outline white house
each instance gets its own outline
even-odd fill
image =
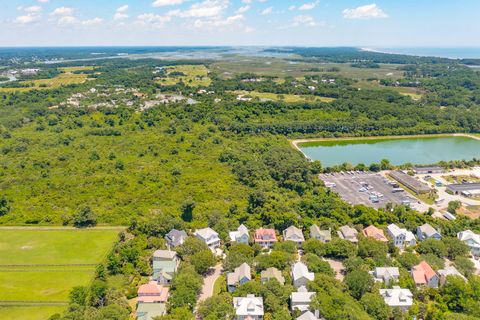
[[[324,243],[330,242],[331,240],[331,230],[320,230],[320,228],[316,225],[312,225],[310,228],[310,238],[316,239]]]
[[[291,297],[290,295],[291,303],[291,309],[292,311],[297,310],[304,312],[309,310],[312,299],[315,294],[315,292],[310,292],[303,286],[299,288],[297,292],[292,292]]]
[[[424,225],[417,227],[417,236],[420,242],[421,241],[431,238],[437,240],[441,240],[441,234],[434,228],[430,225],[428,224],[424,224]]]
[[[392,281],[398,281],[400,275],[399,273],[399,269],[396,267],[376,267],[371,273],[377,282],[382,282],[387,284],[391,282]]]
[[[199,239],[205,243],[206,243],[209,248],[213,251],[218,248],[220,247],[220,239],[218,233],[213,230],[210,228],[205,228],[203,229],[199,229],[194,232],[194,235]]]
[[[296,318],[296,320],[319,320],[319,317],[310,311],[308,311],[304,313],[303,314]]]
[[[470,249],[471,252],[474,257],[479,257],[480,255],[480,235],[475,233],[470,230],[466,230],[466,231],[459,232],[457,235],[458,239],[465,243]]]
[[[292,241],[296,243],[299,248],[305,240],[302,230],[294,226],[289,227],[283,231],[283,240],[286,241]]]
[[[246,226],[245,227],[242,223],[236,231],[233,231],[229,232],[229,235],[231,242],[235,242],[239,243],[248,244],[249,242],[249,231]]]
[[[251,279],[251,270],[250,266],[246,263],[244,263],[238,267],[233,271],[235,272],[229,272],[227,275],[227,286],[229,293],[234,292],[237,287],[238,286],[250,281]]]
[[[395,224],[391,224],[387,226],[387,234],[391,237],[393,241],[395,246],[399,248],[403,248],[406,246],[412,246],[416,245],[416,241],[415,236],[412,232],[409,231],[404,228],[400,228],[396,225]]]
[[[380,294],[384,299],[385,303],[389,306],[393,308],[397,307],[406,312],[413,304],[413,295],[409,289],[402,289],[398,286],[395,286],[391,289],[380,289]]]
[[[235,320],[262,320],[264,315],[263,297],[256,297],[253,295],[247,295],[247,297],[233,297],[233,304],[235,311]]]
[[[306,286],[309,281],[313,281],[314,279],[314,273],[309,271],[307,267],[304,263],[300,262],[296,262],[293,266],[292,269],[292,273],[293,283],[296,288],[299,288],[303,286]]]

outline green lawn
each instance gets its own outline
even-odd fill
[[[57,306],[42,306],[26,307],[20,306],[18,307],[0,307],[0,319],[5,320],[46,320],[54,314],[62,312],[64,308]]]
[[[302,95],[284,94],[280,94],[265,92],[251,91],[247,91],[237,90],[232,93],[239,95],[244,95],[248,97],[263,99],[268,99],[276,101],[282,101],[288,103],[295,103],[316,102],[331,102],[335,100],[334,98],[314,96],[315,95]]]
[[[118,231],[112,230],[50,230],[46,231],[38,230],[10,230],[0,229],[0,265],[25,264],[95,264],[101,261],[110,248],[117,237]]]

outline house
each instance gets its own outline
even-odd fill
[[[276,268],[272,267],[271,267],[261,272],[261,282],[264,283],[272,279],[276,279],[281,285],[285,284],[285,279],[281,271]]]
[[[407,311],[413,304],[413,296],[412,292],[408,289],[403,289],[398,286],[393,286],[393,289],[379,289],[380,294],[384,299],[385,303],[389,306],[393,308],[400,308],[403,312]]]
[[[137,302],[137,319],[146,320],[150,320],[154,317],[164,315],[166,312],[166,304],[169,294],[169,289],[164,287],[160,285],[155,281],[150,281],[149,283],[141,285],[138,290],[137,295],[138,295]]]
[[[305,240],[302,230],[294,226],[291,226],[289,227],[283,231],[283,240],[286,241],[291,241],[296,243],[299,248]]]
[[[315,294],[315,292],[308,292],[307,288],[303,286],[299,288],[298,288],[297,292],[292,292],[291,297],[290,295],[291,304],[290,306],[292,311],[297,310],[302,311],[300,312],[305,312],[309,310],[312,299]]]
[[[233,231],[229,232],[230,241],[239,243],[248,244],[249,242],[249,232],[247,228],[247,227],[242,224],[239,227],[236,231]]]
[[[384,242],[388,242],[388,240],[385,236],[383,230],[380,229],[372,225],[369,226],[362,230],[363,235],[366,237],[372,238],[378,241]]]
[[[480,235],[475,233],[470,230],[466,230],[466,231],[459,232],[457,235],[458,239],[465,243],[470,249],[471,253],[474,257],[480,257]]]
[[[210,228],[206,228],[202,229],[199,229],[194,232],[195,236],[202,241],[213,251],[218,248],[220,247],[220,239],[218,233],[213,230]]]
[[[358,241],[357,235],[358,233],[356,229],[352,228],[347,225],[340,227],[339,231],[337,232],[339,237],[342,239],[344,239],[354,243],[357,243]]]
[[[431,267],[426,261],[422,261],[419,265],[413,266],[411,271],[412,277],[416,285],[419,286],[425,285],[430,288],[437,288],[439,284],[439,277]]]
[[[451,266],[449,266],[444,269],[438,270],[438,274],[440,279],[440,285],[445,285],[448,276],[457,276],[461,278],[465,281],[467,281],[467,280],[455,267]]]
[[[442,239],[441,238],[441,236],[439,232],[430,225],[428,224],[424,224],[424,225],[417,227],[417,236],[420,242],[421,241],[422,241],[430,238],[438,240]]]
[[[412,232],[407,230],[404,228],[400,228],[396,225],[395,224],[391,224],[387,226],[387,233],[392,239],[395,246],[399,248],[403,248],[406,246],[415,246],[416,244],[416,240],[415,236]]]
[[[236,268],[235,268],[234,272],[229,272],[227,275],[227,284],[228,292],[234,292],[237,286],[241,285],[251,280],[251,270],[250,266],[246,263],[243,263],[243,264]]]
[[[313,313],[310,311],[308,311],[304,313],[303,314],[296,318],[296,320],[320,320],[318,316],[317,316]]]
[[[247,297],[233,297],[233,304],[235,311],[235,320],[263,320],[264,312],[263,301],[263,297],[256,297],[253,295],[247,295]]]
[[[307,267],[304,263],[300,262],[296,262],[293,266],[292,269],[292,273],[293,283],[296,288],[299,288],[303,286],[306,286],[309,281],[313,281],[314,279],[314,273],[309,271]]]
[[[159,284],[166,285],[170,284],[174,274],[176,273],[178,267],[179,261],[176,251],[164,250],[158,250],[154,252],[152,259],[153,269],[153,279],[159,283]]]
[[[387,284],[394,280],[394,282],[398,281],[400,275],[399,273],[399,269],[396,267],[376,267],[371,273],[377,282],[382,282]]]
[[[316,239],[324,243],[330,242],[331,240],[331,230],[320,230],[320,228],[316,225],[312,225],[310,228],[310,237],[314,239]]]
[[[268,248],[269,249],[273,247],[273,246],[277,241],[275,230],[271,229],[267,229],[262,228],[255,230],[254,238],[254,242],[264,248]]]
[[[165,239],[167,243],[168,246],[173,248],[174,247],[182,245],[187,237],[187,233],[185,231],[181,230],[172,229],[170,232],[165,235]]]

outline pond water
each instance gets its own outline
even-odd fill
[[[355,165],[361,163],[368,165],[372,163],[378,163],[383,159],[388,159],[393,165],[399,165],[407,163],[418,164],[432,164],[440,161],[461,160],[471,160],[474,158],[480,158],[480,141],[469,137],[451,136],[444,136],[442,137],[429,137],[385,139],[343,140],[333,140],[317,142],[311,142],[300,144],[299,147],[306,156],[313,160],[319,160],[324,167],[339,165],[346,162]]]

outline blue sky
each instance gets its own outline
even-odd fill
[[[414,46],[448,47],[453,46],[480,47],[480,0],[449,0],[346,0],[124,0],[0,0],[0,46],[64,46],[87,45],[281,45],[389,47]]]

